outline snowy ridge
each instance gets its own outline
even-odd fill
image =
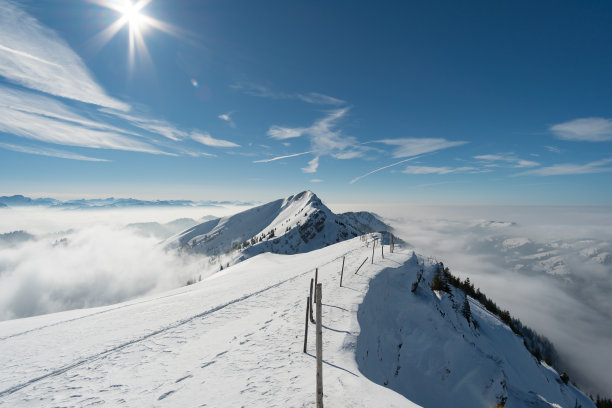
[[[487,311],[478,301],[468,297],[469,321],[464,312],[466,297],[464,292],[451,286],[449,292],[433,291],[429,288],[437,265],[414,255],[410,260],[397,268],[383,270],[370,281],[369,289],[359,310],[360,327],[367,327],[358,339],[356,355],[360,370],[374,381],[397,391],[424,407],[490,407],[494,406],[523,407],[592,407],[594,402],[570,384],[565,384],[555,370],[539,362],[528,352],[521,337],[514,334],[511,329],[496,316]],[[417,286],[413,285],[422,269],[422,278]]]
[[[234,215],[202,223],[172,237],[165,242],[165,246],[188,252],[216,256],[228,253],[233,262],[239,261],[264,252],[287,254],[303,253],[317,249],[367,233],[377,231],[390,231],[389,227],[372,214],[367,212],[336,214],[326,207],[316,195],[309,190],[250,209]]]
[[[497,318],[469,299],[472,316],[479,328],[465,318],[460,308],[466,295],[453,288],[450,293],[433,292],[429,286],[436,265],[399,246],[392,255],[385,246],[385,259],[381,258],[378,244],[373,257],[355,274],[363,260],[372,255],[372,240],[380,241],[380,234],[371,234],[367,243],[356,237],[312,252],[286,256],[269,253],[259,254],[195,284],[165,294],[106,307],[0,322],[0,406],[85,406],[90,405],[125,406],[314,407],[315,381],[314,340],[311,327],[307,354],[302,353],[305,303],[314,268],[319,268],[319,280],[323,285],[324,395],[327,406],[376,407],[489,407],[499,403],[508,407],[594,407],[592,402],[572,386],[564,384],[554,370],[537,362],[514,333]],[[343,287],[339,287],[339,271],[345,257]],[[423,269],[422,279],[413,294],[412,286]]]

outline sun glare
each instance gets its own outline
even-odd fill
[[[135,4],[130,3],[132,2],[127,2],[122,11],[123,17],[126,21],[130,28],[131,29],[138,29],[142,28],[143,19],[141,17],[140,11],[142,8],[143,3],[142,2]]]
[[[133,2],[132,0],[89,0],[99,5],[113,10],[119,14],[119,18],[93,38],[93,45],[100,48],[107,44],[122,28],[127,26],[129,30],[128,50],[129,68],[133,70],[136,54],[147,63],[151,62],[148,50],[144,40],[143,33],[145,29],[151,27],[165,32],[171,34],[176,35],[175,29],[169,25],[147,15],[143,12],[145,8],[152,0],[138,0]]]

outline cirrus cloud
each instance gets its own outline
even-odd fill
[[[1,1],[0,8],[0,75],[14,83],[53,95],[78,101],[125,111],[131,110],[129,105],[107,95],[102,88],[98,85],[81,59],[55,32],[43,26],[39,22],[24,11],[15,3],[8,1]]]
[[[207,146],[216,147],[230,148],[235,147],[239,147],[239,145],[230,141],[219,139],[214,138],[208,133],[195,132],[191,134],[191,138],[196,141]]]
[[[597,117],[593,117],[591,118],[585,118],[577,119],[551,126],[549,130],[560,139],[572,141],[580,141],[599,142],[612,141],[612,119],[601,118]]]

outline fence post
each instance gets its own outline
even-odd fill
[[[371,264],[373,264],[374,257],[374,253],[375,245],[376,241],[373,241],[372,256],[371,260]]]
[[[304,345],[303,352],[306,353],[307,351],[307,343],[308,331],[309,309],[310,311],[311,298],[307,296],[307,303],[305,321],[305,332]]]
[[[316,287],[318,283],[318,268],[316,268],[314,282],[315,291],[316,291]],[[316,300],[316,294],[315,296],[315,302]]]
[[[313,310],[314,299],[316,299],[313,296],[313,285],[314,279],[311,278],[310,287],[310,297],[309,295],[310,305],[309,309],[310,313],[310,319],[312,323],[314,323]]]
[[[323,408],[323,388],[322,365],[322,299],[322,284],[317,284],[315,291],[315,295],[317,308],[316,313],[316,367],[317,373],[316,378],[317,382],[316,387],[316,408]]]
[[[394,247],[393,234],[390,233],[390,252],[393,253],[394,251]]]
[[[345,260],[345,256],[343,256],[342,266],[341,273],[340,283],[340,287],[342,287],[343,272]]]
[[[383,260],[384,258],[384,246],[381,242],[381,256]]]

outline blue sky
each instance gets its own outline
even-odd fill
[[[62,198],[117,196],[151,199],[220,199],[269,200],[310,188],[328,202],[591,204],[612,204],[612,52],[612,5],[609,1],[575,2],[552,1],[462,2],[247,1],[145,0],[133,14],[124,1],[99,0],[27,1],[0,0],[0,195],[21,194]],[[130,52],[130,26],[134,44]]]

